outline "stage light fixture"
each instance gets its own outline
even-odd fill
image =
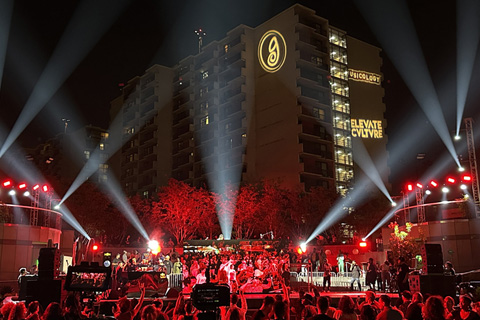
[[[25,191],[23,194],[23,196],[28,197],[30,196],[30,192],[29,191]]]
[[[24,183],[22,183],[18,185],[18,189],[23,190],[21,189],[26,189],[27,185]]]
[[[409,191],[413,191],[413,184],[409,184],[411,183],[407,184],[407,190]]]
[[[12,181],[11,180],[7,180],[3,182],[3,186],[6,187],[8,187],[12,185]]]
[[[60,205],[55,205],[54,208],[55,210],[59,210],[60,209]]]
[[[421,189],[423,188],[423,185],[421,183],[417,183],[416,186]]]
[[[448,193],[449,192],[449,188],[445,187],[443,187],[442,190],[443,193]]]
[[[460,172],[464,172],[465,170],[465,168],[463,167],[459,167],[458,170]]]
[[[43,191],[44,192],[48,192],[49,189],[47,185],[43,185],[42,189]]]
[[[432,180],[431,179],[430,184],[431,186],[436,187],[438,186],[438,183],[436,181]]]
[[[459,139],[460,141],[461,137],[460,135],[455,135],[454,138],[454,140],[458,141]]]
[[[95,244],[92,246],[92,251],[95,252],[97,252],[99,250],[99,246]]]
[[[41,186],[37,184],[33,186],[35,187],[31,188],[35,191],[39,189],[40,187]]]
[[[430,195],[431,193],[431,191],[430,190],[427,190],[426,189],[425,194]]]
[[[307,248],[307,244],[304,242],[300,244],[300,247],[303,252],[306,252]]]
[[[469,175],[464,175],[462,178],[463,181],[466,182],[470,182],[472,181],[472,177]]]
[[[467,189],[467,186],[465,184],[461,184],[463,185],[460,185],[460,189],[465,190]]]
[[[391,202],[391,206],[394,207],[398,204],[395,202]]]
[[[15,190],[11,190],[7,193],[11,196],[13,196],[17,193],[16,192]]]
[[[448,177],[447,180],[448,183],[453,184],[457,181],[452,177]]]
[[[368,244],[367,243],[366,241],[362,241],[359,243],[359,247],[364,248],[366,248]]]
[[[153,254],[155,255],[159,253],[161,249],[158,241],[156,240],[151,240],[149,241],[148,242],[148,249],[150,249],[152,253]]]

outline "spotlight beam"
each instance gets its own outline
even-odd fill
[[[364,172],[386,197],[392,203],[393,201],[375,165],[372,160],[361,139],[357,139],[354,151],[354,161]]]
[[[84,0],[76,10],[72,19],[64,32],[30,96],[0,150],[0,159],[25,129],[28,125],[48,102],[80,63],[108,29],[126,6],[129,1],[115,1],[109,5],[107,1]]]
[[[372,185],[372,181],[367,178],[363,178],[360,182],[356,183],[352,190],[348,193],[346,198],[339,198],[336,202],[332,207],[327,213],[325,217],[316,228],[306,241],[306,243],[311,241],[320,234],[326,230],[341,219],[348,214],[348,209],[362,204],[366,201],[365,190]]]
[[[2,85],[3,74],[7,48],[8,41],[11,22],[13,7],[13,0],[4,0],[0,2],[0,89]]]
[[[367,22],[387,53],[405,82],[449,152],[459,168],[460,167],[439,100],[437,95],[425,61],[417,35],[406,4],[401,1],[366,1],[356,0],[355,2]]]
[[[478,45],[480,38],[480,2],[475,0],[457,0],[457,59],[457,110],[456,135],[459,135],[462,120],[471,77],[476,56]]]

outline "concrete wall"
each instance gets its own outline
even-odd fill
[[[61,230],[51,228],[35,226],[11,224],[0,224],[0,280],[15,280],[19,274],[18,270],[22,267],[29,269],[32,265],[36,264],[40,248],[46,247],[49,239],[54,243],[60,243]]]

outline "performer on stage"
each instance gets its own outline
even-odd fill
[[[326,261],[324,266],[323,283],[323,289],[325,292],[330,291],[331,279],[331,265]],[[326,285],[328,282],[328,287],[326,287]]]
[[[350,284],[351,289],[353,292],[354,288],[354,283],[357,282],[359,290],[360,292],[361,290],[361,285],[360,280],[361,272],[362,272],[360,268],[356,263],[355,261],[352,261],[352,268],[351,266],[352,278]]]
[[[343,274],[345,272],[344,265],[344,255],[340,250],[339,253],[337,257],[338,266],[338,270],[339,274]]]

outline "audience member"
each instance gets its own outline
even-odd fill
[[[379,299],[379,303],[381,310],[376,319],[377,320],[401,320],[404,318],[402,312],[396,308],[391,306],[391,298],[387,295],[383,294],[385,295],[381,295]]]
[[[334,315],[334,319],[339,320],[357,320],[358,318],[354,311],[355,311],[355,304],[351,297],[345,295],[341,297],[341,298],[338,305],[338,308]]]
[[[426,301],[422,309],[422,313],[424,320],[445,320],[445,309],[444,304],[441,297],[439,296],[430,296]]]

